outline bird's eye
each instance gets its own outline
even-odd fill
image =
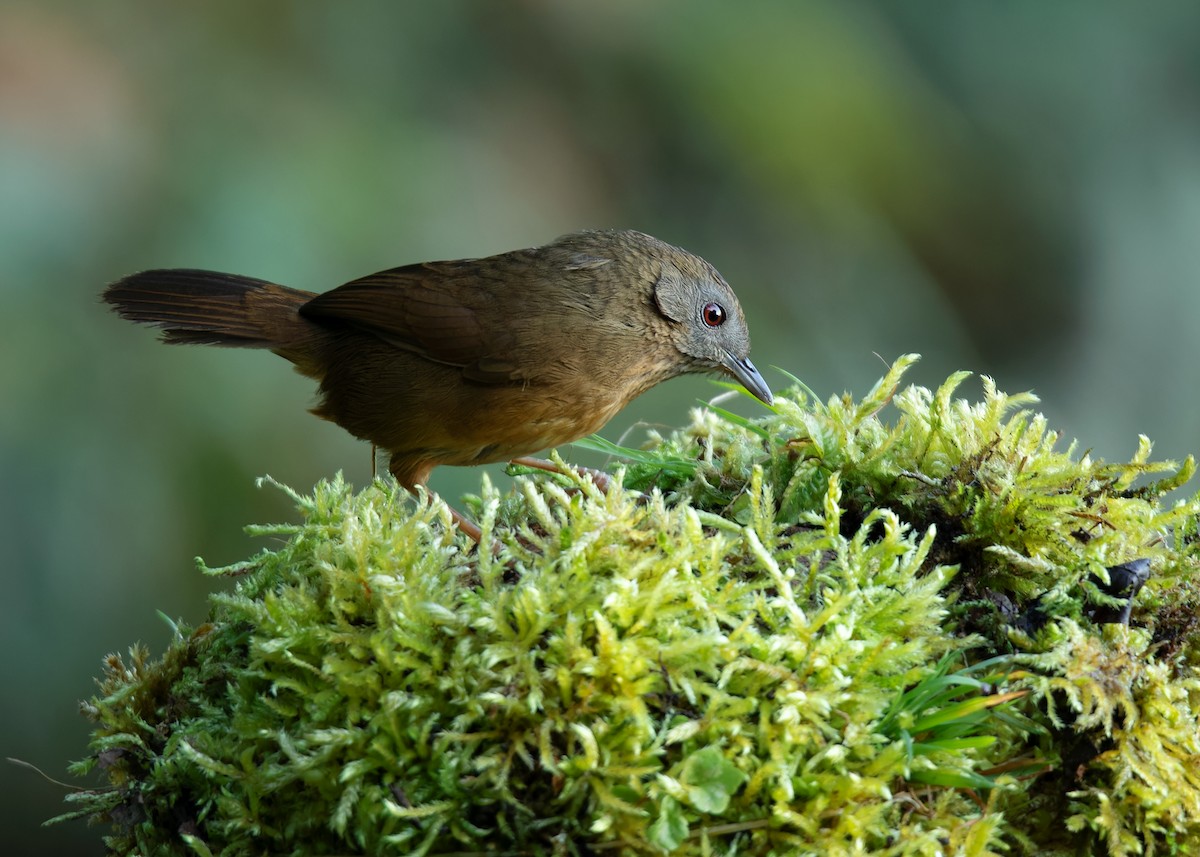
[[[722,306],[714,302],[709,302],[702,308],[702,319],[706,325],[713,328],[718,327],[724,323],[726,319],[726,312]]]

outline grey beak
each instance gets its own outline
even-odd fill
[[[764,379],[748,357],[739,358],[727,351],[726,358],[721,365],[740,382],[750,393],[763,402],[768,405],[772,404],[773,396]]]

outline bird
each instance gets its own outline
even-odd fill
[[[319,294],[245,276],[198,269],[157,269],[133,274],[108,285],[101,297],[124,319],[161,329],[163,342],[266,349],[282,357],[318,384],[318,401],[311,411],[388,453],[390,474],[411,494],[425,485],[437,465],[465,466],[517,460],[596,432],[631,400],[661,382],[686,373],[726,373],[769,407],[773,394],[749,357],[750,339],[742,308],[731,287],[709,262],[685,250],[634,230],[588,230],[567,234],[545,245],[476,258],[411,264],[368,275]],[[478,542],[478,527],[452,509],[459,527]]]

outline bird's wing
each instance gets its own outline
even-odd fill
[[[370,333],[390,344],[439,363],[461,368],[465,378],[482,383],[503,384],[528,380],[512,324],[506,316],[515,311],[512,294],[506,294],[502,284],[480,281],[476,263],[468,261],[415,264],[383,271],[346,284],[315,297],[300,308],[301,316],[328,326],[344,324]]]

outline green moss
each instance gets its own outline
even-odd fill
[[[211,617],[152,662],[143,648],[108,658],[100,692],[84,709],[96,723],[91,753],[76,769],[104,768],[112,788],[76,794],[73,813],[109,823],[108,847],[118,854],[780,854],[795,855],[1186,854],[1200,849],[1197,499],[1171,503],[1164,496],[1192,476],[1193,464],[1151,463],[1144,438],[1131,463],[1111,464],[1059,450],[1028,396],[1004,397],[985,379],[982,403],[955,400],[960,374],[937,391],[897,387],[912,358],[903,358],[863,401],[814,402],[797,385],[760,421],[705,408],[685,430],[633,452],[607,494],[582,477],[521,477],[506,498],[487,484],[471,504],[494,554],[454,536],[440,500],[413,501],[383,482],[356,493],[337,478],[296,499],[304,523],[254,531],[287,538],[283,547],[217,573],[235,577],[234,591],[215,597]],[[1148,559],[1152,576],[1134,602],[1131,625],[1095,624],[1096,607],[1123,603],[1105,592],[1111,566]],[[901,415],[890,423],[878,416],[890,403]]]

